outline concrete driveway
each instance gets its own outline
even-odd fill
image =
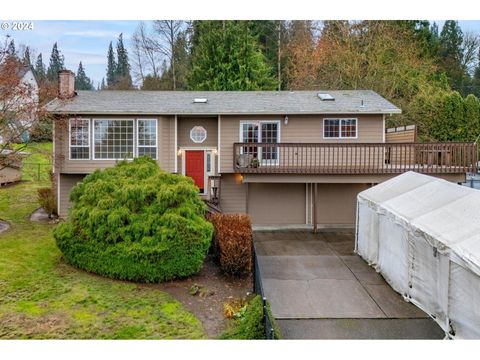
[[[324,230],[314,235],[308,231],[287,231],[255,232],[254,238],[260,273],[265,294],[270,303],[272,312],[278,323],[284,338],[328,339],[395,338],[419,338],[424,339],[443,338],[443,332],[426,314],[415,306],[403,300],[401,296],[392,290],[380,275],[357,255],[353,253],[354,245],[354,230],[344,230],[328,231]]]

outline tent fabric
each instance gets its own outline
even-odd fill
[[[361,256],[383,276],[389,284],[407,300],[413,303],[432,316],[449,338],[480,338],[480,191],[452,183],[442,179],[412,172],[408,172],[361,192],[357,199],[357,213],[356,252]]]

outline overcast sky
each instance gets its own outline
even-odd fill
[[[57,41],[60,52],[64,55],[66,68],[76,72],[78,64],[81,60],[88,76],[92,78],[96,86],[105,77],[106,67],[106,57],[108,46],[111,41],[115,42],[119,34],[123,33],[125,46],[130,50],[130,38],[139,21],[82,21],[78,20],[64,21],[34,21],[34,29],[21,31],[0,30],[0,39],[7,34],[13,37],[18,48],[21,44],[30,46],[37,55],[42,52],[44,63],[48,66],[49,59],[53,43]],[[458,21],[464,32],[471,31],[480,33],[480,20],[473,21]],[[443,20],[435,20],[439,25],[440,30],[444,22]]]

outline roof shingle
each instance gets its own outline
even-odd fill
[[[125,91],[106,90],[102,91],[78,91],[78,95],[68,100],[55,99],[46,106],[47,111],[60,114],[96,114],[169,115],[173,114],[182,115],[273,114],[312,114],[345,113],[373,113],[386,114],[401,113],[400,109],[373,91],[369,90],[342,90],[332,91],[328,90],[308,91]],[[334,97],[335,101],[323,101],[318,97],[318,93],[328,93]],[[207,98],[207,103],[194,103],[194,98]]]

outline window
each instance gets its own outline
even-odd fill
[[[107,159],[112,160],[128,158],[133,158],[134,152],[134,120],[94,120],[94,159]]]
[[[201,126],[195,126],[191,129],[190,133],[190,137],[193,142],[198,143],[202,143],[206,140],[207,134],[207,132],[205,128]]]
[[[324,133],[323,138],[357,138],[357,119],[324,119]]]
[[[151,119],[145,120],[140,118],[137,122],[137,150],[138,156],[146,155],[156,160],[157,156],[157,119]]]
[[[70,145],[70,159],[89,159],[90,157],[89,144],[90,146],[90,138],[89,134],[90,126],[90,121],[87,119],[70,119],[69,123]]]
[[[247,143],[279,143],[280,121],[261,121],[259,122],[241,122],[241,141]],[[251,147],[243,147],[243,153],[253,155],[253,158],[257,158],[262,161],[263,164],[268,164],[270,163],[275,164],[278,160],[278,147],[273,146]]]

